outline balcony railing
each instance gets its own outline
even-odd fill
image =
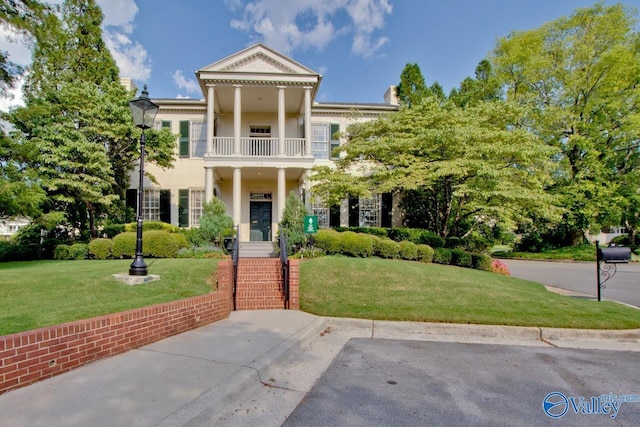
[[[279,153],[279,138],[246,138],[240,138],[240,155],[243,157],[277,157]],[[234,156],[234,137],[214,137],[213,144],[213,156]],[[285,138],[285,146],[284,155],[288,157],[304,157],[305,153],[305,138]]]

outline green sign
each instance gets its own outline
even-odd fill
[[[304,233],[309,234],[313,234],[317,233],[318,229],[318,217],[315,215],[309,215],[304,217]]]

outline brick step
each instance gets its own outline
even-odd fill
[[[284,299],[281,264],[279,258],[248,258],[240,257],[238,265],[238,269],[236,293],[237,310],[253,309],[277,309],[284,308]]]

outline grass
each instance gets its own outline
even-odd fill
[[[0,263],[0,335],[4,335],[96,316],[103,315],[204,294],[212,291],[211,277],[217,266],[217,261],[209,259],[146,259],[149,273],[161,275],[161,280],[146,284],[131,286],[121,283],[110,275],[117,273],[126,273],[132,260],[90,261],[44,261]]]
[[[519,252],[509,252],[504,246],[492,248],[492,256],[499,258],[513,258],[526,259],[549,260],[563,260],[586,261],[590,261],[595,262],[596,258],[596,252],[595,245],[586,244],[576,246],[544,251],[539,253]]]
[[[553,327],[597,329],[631,329],[640,327],[640,311],[617,303],[574,298],[551,293],[540,284],[487,272],[442,265],[375,259],[358,259],[342,257],[325,257],[305,261],[301,265],[301,309],[321,316],[350,317],[383,320],[390,320]]]

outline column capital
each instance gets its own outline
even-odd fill
[[[277,85],[276,87],[279,89],[285,89],[288,87],[284,85]]]

